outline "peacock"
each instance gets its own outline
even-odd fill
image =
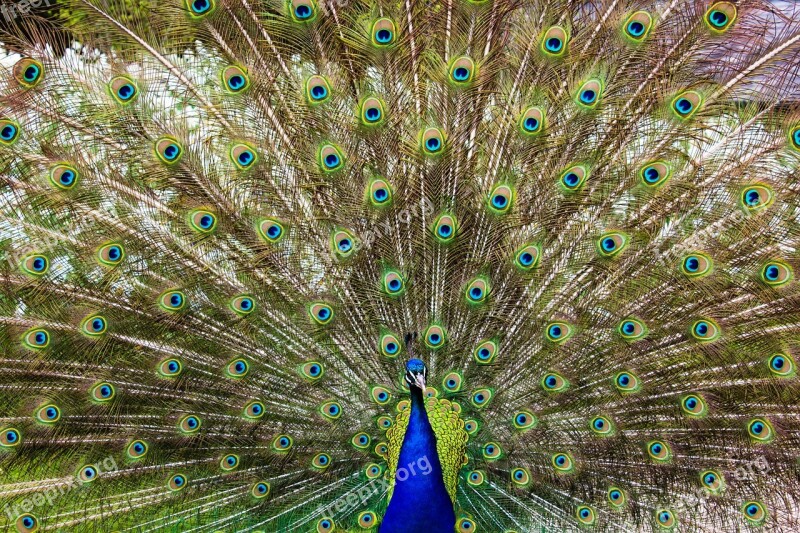
[[[14,3],[0,35],[0,524],[3,532],[244,532],[509,533],[575,531],[800,532],[800,289],[795,278],[800,252],[800,8],[778,0],[296,0],[59,0],[68,17],[54,18]]]

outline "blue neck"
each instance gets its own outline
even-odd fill
[[[452,503],[444,485],[441,466],[436,447],[436,438],[427,416],[422,392],[419,388],[411,386],[411,409],[409,421],[400,452],[393,494],[381,524],[380,533],[452,533],[455,525],[455,515]]]

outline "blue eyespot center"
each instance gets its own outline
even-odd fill
[[[573,172],[568,172],[564,177],[564,182],[568,187],[572,187],[576,186],[579,182],[580,180],[578,176]]]
[[[687,271],[694,272],[699,269],[699,258],[691,256],[686,259],[685,263],[685,267]]]
[[[393,279],[388,284],[390,289],[394,291],[399,290],[399,289],[401,285],[400,281],[397,279]]]
[[[125,100],[129,100],[135,93],[135,89],[132,84],[126,83],[118,88],[117,93],[120,99]]]
[[[621,374],[618,379],[618,383],[623,386],[627,386],[630,382],[630,377],[626,374]]]
[[[507,205],[508,201],[506,197],[500,194],[498,194],[493,196],[492,201],[493,206],[497,208],[503,208]]]
[[[520,261],[523,265],[527,266],[531,264],[532,264],[533,260],[534,259],[532,254],[528,252],[525,252],[520,255]]]
[[[482,297],[483,293],[482,289],[478,287],[473,287],[470,291],[470,297],[474,299],[478,299]]]
[[[781,356],[777,356],[772,359],[772,366],[774,369],[781,370],[785,365],[785,359]]]
[[[317,85],[312,88],[311,92],[312,96],[315,100],[319,100],[325,98],[328,93],[327,89],[322,85]]]
[[[621,493],[617,491],[612,491],[610,495],[612,500],[616,500],[620,499],[621,495]]]
[[[209,0],[194,0],[192,3],[192,8],[195,13],[201,14],[209,10],[211,6]]]
[[[436,151],[440,149],[441,145],[441,141],[436,137],[432,137],[426,140],[426,146],[429,151]]]
[[[606,251],[613,251],[617,246],[616,242],[613,238],[607,237],[602,240],[602,248]]]
[[[332,168],[336,167],[339,163],[340,162],[340,158],[335,154],[329,154],[327,155],[326,155],[324,160],[326,165],[328,168]]]
[[[235,370],[240,373],[244,372],[246,369],[246,365],[244,362],[240,361],[234,365]]]
[[[556,457],[556,463],[560,466],[565,464],[566,462],[566,457],[562,455],[560,455]]]
[[[318,311],[317,315],[321,320],[327,319],[330,315],[330,310],[326,308],[322,308]]]
[[[452,233],[452,227],[448,224],[442,224],[439,228],[438,232],[441,237],[448,237],[453,234]]]
[[[659,515],[659,520],[661,523],[665,523],[669,522],[670,518],[670,514],[666,511],[662,511]]]
[[[7,141],[13,139],[15,136],[17,131],[15,126],[7,124],[0,131],[0,137]]]
[[[751,516],[755,515],[759,512],[758,506],[754,505],[756,504],[752,504],[747,507],[747,514]]]
[[[716,476],[712,474],[707,474],[704,479],[705,483],[709,485],[713,484],[716,480]]]
[[[254,157],[253,153],[249,151],[244,151],[239,154],[237,160],[238,158],[239,163],[243,165],[247,165],[251,163],[253,161]]]
[[[773,265],[769,265],[766,270],[765,273],[766,278],[772,281],[776,280],[778,277],[780,272],[777,266]]]
[[[695,327],[695,331],[698,335],[703,336],[707,334],[709,330],[708,324],[704,322],[699,322]]]
[[[164,157],[169,160],[174,160],[178,156],[180,152],[180,148],[175,144],[169,144],[164,150]]]
[[[178,294],[172,294],[170,297],[170,303],[173,307],[177,307],[181,305],[183,301],[182,295]]]
[[[394,353],[398,350],[398,346],[395,342],[390,342],[386,344],[385,348],[386,352],[390,353]]]
[[[546,46],[547,50],[554,52],[558,52],[562,49],[563,44],[562,40],[556,37],[550,37],[546,42]]]
[[[483,359],[485,359],[489,357],[490,355],[490,351],[486,348],[481,348],[478,353],[479,357]]]
[[[350,240],[346,238],[339,240],[338,246],[339,250],[343,252],[346,252],[350,250],[352,246],[352,244]]]
[[[628,26],[628,31],[632,36],[637,37],[641,36],[644,32],[645,28],[644,24],[638,21],[631,21]]]
[[[440,335],[436,333],[432,333],[429,337],[429,341],[433,344],[437,344],[439,343],[441,339]]]
[[[653,167],[647,167],[643,173],[645,180],[649,183],[653,183],[657,182],[660,177],[659,173],[657,169]]]
[[[6,434],[6,438],[7,442],[12,443],[16,442],[17,441],[19,437],[16,431],[8,431]]]
[[[750,189],[745,192],[745,200],[748,206],[754,206],[760,203],[760,194],[756,189]]]
[[[724,12],[717,10],[713,10],[710,14],[709,18],[712,24],[717,27],[722,27],[726,24],[728,20],[728,16]]]
[[[311,7],[305,4],[301,4],[296,6],[294,11],[295,15],[298,19],[303,20],[307,19],[311,17],[313,13]]]
[[[676,101],[675,106],[679,113],[683,114],[687,114],[692,110],[693,106],[692,102],[686,98],[681,98]]]
[[[470,70],[465,67],[457,67],[453,72],[453,77],[458,81],[464,81],[468,79],[470,74]]]
[[[27,516],[23,518],[22,523],[26,528],[32,528],[34,524],[34,520],[30,517]]]
[[[539,122],[536,118],[532,117],[527,117],[529,118],[526,118],[523,124],[525,129],[528,131],[535,131],[537,128],[538,130]]]
[[[118,259],[121,255],[121,249],[117,246],[113,246],[108,249],[108,257],[113,260],[114,260]]]
[[[550,336],[554,338],[559,338],[562,334],[562,329],[559,325],[554,325],[550,327],[549,332]]]
[[[585,103],[591,103],[595,100],[596,96],[596,92],[595,91],[590,89],[587,89],[581,92],[581,101]]]
[[[281,228],[277,225],[273,224],[268,228],[267,233],[271,238],[277,238],[281,233]]]
[[[581,517],[584,518],[584,519],[589,517],[590,513],[591,512],[587,509],[582,509],[580,513]]]
[[[381,43],[387,43],[391,41],[392,37],[392,32],[389,30],[384,28],[377,31],[376,34],[376,40]]]
[[[368,121],[373,122],[379,120],[381,116],[381,112],[379,108],[375,107],[366,108],[365,115]]]
[[[37,332],[34,337],[34,342],[37,344],[42,345],[46,343],[47,339],[47,334],[43,332]]]
[[[107,397],[111,395],[111,388],[105,385],[100,388],[100,393],[102,397]]]
[[[624,333],[629,334],[629,335],[634,333],[635,329],[635,324],[632,322],[628,321],[623,324],[623,329]]]
[[[242,88],[245,84],[245,80],[243,76],[237,74],[230,77],[228,81],[229,87],[234,90],[238,90]]]
[[[661,453],[663,448],[662,447],[661,445],[656,443],[651,446],[651,449],[652,453],[656,454],[660,454]]]

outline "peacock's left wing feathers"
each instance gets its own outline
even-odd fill
[[[429,419],[437,439],[437,449],[442,468],[444,483],[451,498],[455,503],[458,484],[462,467],[467,463],[466,447],[469,437],[465,429],[465,424],[460,415],[461,411],[460,406],[448,400],[431,396],[426,399],[425,404]]]

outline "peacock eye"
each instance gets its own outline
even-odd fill
[[[555,57],[563,56],[566,50],[567,35],[565,30],[558,26],[552,26],[543,35],[541,39],[540,49],[546,56]]]
[[[734,22],[737,16],[736,6],[730,2],[725,1],[714,3],[706,12],[704,16],[704,20],[709,29],[714,33],[722,33],[728,30]]]
[[[519,121],[520,132],[525,136],[532,137],[544,131],[545,118],[545,114],[544,110],[538,107],[528,107],[522,114]]]
[[[620,232],[608,232],[599,237],[596,242],[597,249],[600,255],[605,258],[611,258],[617,256],[627,245],[629,241],[629,237],[625,234]]]
[[[257,162],[258,158],[257,152],[252,146],[242,143],[237,143],[232,146],[229,153],[230,159],[239,170],[245,170],[252,167]]]
[[[565,193],[569,193],[574,192],[580,189],[586,181],[589,175],[588,167],[581,165],[575,165],[568,168],[560,175],[559,182],[562,189]]]
[[[249,87],[250,83],[249,78],[243,69],[235,65],[231,65],[224,69],[221,76],[224,88],[232,93],[239,93],[244,91]]]
[[[423,153],[430,156],[439,154],[444,149],[444,133],[438,128],[430,127],[423,130],[421,137],[421,142]]]
[[[316,2],[313,0],[289,0],[289,10],[291,18],[295,22],[311,22],[316,18],[318,11]]]
[[[661,186],[668,180],[671,175],[671,168],[664,161],[653,161],[640,168],[639,175],[642,181],[645,186],[655,188]]]
[[[500,184],[493,188],[488,197],[488,206],[491,212],[498,214],[505,214],[509,212],[513,203],[514,195],[514,190],[510,185]]]
[[[653,20],[650,14],[645,11],[637,11],[628,17],[623,26],[625,36],[633,43],[639,43],[645,39],[652,28]]]
[[[325,173],[330,173],[341,169],[344,165],[344,156],[338,146],[328,143],[321,146],[318,151],[318,161],[320,169]]]
[[[269,495],[270,491],[270,487],[269,483],[265,482],[258,482],[253,485],[251,490],[251,494],[257,499],[261,499],[265,498]]]
[[[453,61],[449,69],[449,74],[450,80],[454,85],[459,86],[467,85],[474,80],[476,73],[476,66],[474,62],[470,57],[462,56]]]
[[[183,155],[183,146],[178,140],[173,137],[166,136],[158,139],[155,143],[155,149],[157,157],[164,163],[168,165],[173,165],[179,162]]]
[[[687,91],[676,95],[672,101],[671,107],[674,114],[681,119],[687,119],[694,115],[701,105],[703,101],[702,95],[694,91]]]
[[[373,23],[371,28],[372,44],[377,47],[382,48],[388,47],[395,43],[397,38],[397,30],[394,21],[388,18],[380,18]]]
[[[583,83],[578,90],[576,96],[576,101],[581,108],[590,109],[596,107],[600,100],[603,89],[603,87],[600,81],[595,79],[591,79]]]
[[[579,506],[576,510],[576,516],[578,520],[581,524],[588,525],[593,525],[596,521],[596,516],[595,511],[591,508],[587,506]]]
[[[433,234],[435,238],[439,243],[446,244],[452,242],[456,237],[458,226],[455,216],[447,213],[442,213],[436,220],[433,227]]]
[[[179,491],[185,488],[188,483],[188,479],[184,475],[180,474],[175,474],[168,479],[167,485],[170,490],[175,491]]]

